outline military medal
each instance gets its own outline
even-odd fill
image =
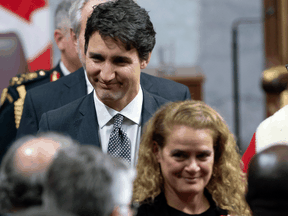
[[[60,73],[56,71],[53,71],[51,75],[50,76],[50,81],[52,82],[58,80],[60,77]]]

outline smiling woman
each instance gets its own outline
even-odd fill
[[[142,138],[139,151],[137,170],[137,176],[134,183],[133,196],[133,200],[140,203],[140,207],[138,211],[138,216],[147,215],[151,216],[155,215],[174,216],[183,215],[216,216],[232,214],[249,216],[250,212],[244,196],[246,185],[246,179],[240,167],[241,159],[233,135],[220,115],[214,110],[203,102],[197,101],[185,101],[167,104],[158,111],[148,123]]]

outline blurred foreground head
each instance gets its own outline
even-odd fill
[[[41,194],[42,196],[44,177],[47,169],[51,163],[55,155],[59,149],[75,144],[73,140],[68,137],[53,133],[48,133],[37,136],[26,136],[16,141],[10,148],[4,157],[1,164],[0,175],[0,211],[1,213],[18,211],[29,207],[41,205],[42,203]]]
[[[249,165],[248,174],[248,191],[246,199],[253,213],[253,216],[268,216],[272,215],[283,216],[288,216],[288,195],[288,148],[287,144],[283,144],[279,143],[279,144],[268,148],[261,152],[255,155],[252,159]]]
[[[95,146],[83,145],[79,146],[73,146],[60,150],[47,172],[47,178],[45,184],[44,205],[46,209],[50,209],[57,208],[63,211],[70,212],[79,216],[89,216],[91,215],[108,216],[112,214],[121,215],[128,215],[129,209],[129,205],[132,195],[132,186],[134,175],[133,170],[128,169],[127,166],[118,160],[105,154]]]
[[[13,216],[75,216],[74,214],[65,212],[58,210],[48,210],[44,209],[41,207],[34,207],[23,211],[19,211],[13,214],[10,215]]]

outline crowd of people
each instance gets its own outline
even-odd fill
[[[14,107],[20,96],[16,94],[12,101],[4,98],[0,110],[0,123],[7,133],[0,135],[1,151],[0,186],[0,214],[5,215],[43,215],[108,216],[113,215],[162,216],[246,216],[287,215],[286,181],[288,174],[288,148],[286,140],[285,124],[281,115],[282,111],[260,125],[257,131],[257,146],[254,138],[242,159],[234,137],[223,118],[212,108],[203,102],[192,100],[188,87],[172,81],[141,72],[149,63],[156,41],[155,37],[156,33],[147,11],[132,0],[63,0],[56,9],[54,39],[61,52],[61,59],[58,65],[50,71],[37,71],[48,75],[21,84],[25,99],[20,114],[20,124],[15,123]],[[8,86],[8,92],[18,92],[19,83]],[[275,132],[267,136],[269,127]]]

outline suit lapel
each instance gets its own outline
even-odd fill
[[[87,94],[87,90],[85,77],[83,68],[81,68],[67,76],[62,78],[63,86],[61,94],[61,104],[62,106],[67,104]]]
[[[74,122],[75,133],[78,141],[83,144],[92,144],[97,146],[101,148],[101,147],[98,134],[98,122],[96,114],[93,96],[93,92],[88,95],[85,98],[82,102],[79,107],[79,112],[77,117]]]
[[[150,79],[149,80],[149,75],[145,74],[147,73],[141,72],[140,75],[140,83],[141,87],[147,91],[152,92],[150,93],[154,93],[154,92],[156,93],[153,88],[152,87],[153,85]]]

